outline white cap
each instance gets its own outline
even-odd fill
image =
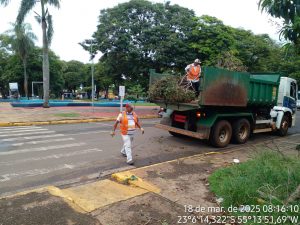
[[[195,59],[196,60],[193,62],[198,63],[200,64],[201,63],[200,59]]]

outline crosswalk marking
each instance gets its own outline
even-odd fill
[[[49,150],[62,149],[74,147],[78,147],[86,145],[86,143],[81,142],[79,143],[68,144],[62,145],[50,146],[44,147],[32,148],[16,150],[13,150],[5,152],[0,152],[0,156],[10,155],[23,153],[34,152],[46,151]]]
[[[18,133],[27,132],[31,132],[36,131],[34,132],[41,131],[47,131],[48,129],[39,128],[37,129],[23,129],[19,130],[5,131],[0,130],[0,134],[7,134],[8,132],[11,133]]]
[[[25,171],[20,172],[16,173],[12,173],[8,174],[0,175],[0,182],[5,182],[9,181],[14,178],[19,177],[29,177],[51,173],[57,171],[66,169],[70,169],[71,170],[77,167],[87,164],[87,162],[80,162],[82,163],[72,164],[67,164],[56,166],[58,167],[48,168],[36,169]]]
[[[112,127],[113,125],[113,124],[99,123],[94,123],[98,125],[99,125]]]
[[[83,132],[79,133],[69,134],[67,134],[71,136],[82,135],[90,134],[105,133],[110,133],[110,131],[91,131],[89,132]]]
[[[23,129],[27,129],[42,128],[38,126],[14,126],[12,127],[1,127],[0,129],[3,130],[10,130]]]
[[[69,157],[81,155],[87,154],[89,153],[102,152],[103,150],[96,148],[92,149],[82,150],[66,153],[63,153],[50,155],[46,156],[39,157],[35,157],[23,159],[11,161],[0,162],[0,166],[10,166],[15,165],[20,163],[24,163],[34,161],[47,160],[52,159],[56,159]]]
[[[45,135],[33,136],[23,137],[11,138],[3,139],[1,140],[0,138],[0,143],[1,141],[4,142],[8,142],[28,140],[42,139],[46,138],[61,137],[66,136],[63,134],[55,134],[51,135]]]
[[[35,131],[33,132],[29,132],[18,134],[1,134],[0,137],[8,137],[23,136],[31,135],[40,134],[46,134],[55,133],[55,131],[41,131],[39,132]]]
[[[61,139],[54,139],[46,140],[36,141],[24,142],[13,144],[10,145],[13,146],[21,146],[31,144],[31,145],[35,145],[39,144],[46,143],[61,142],[74,140],[74,138],[63,138]]]

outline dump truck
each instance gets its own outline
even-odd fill
[[[281,136],[287,135],[289,127],[295,126],[297,108],[296,104],[298,96],[298,89],[296,80],[282,76],[278,73],[259,73],[237,72],[231,71],[224,69],[209,67],[204,67],[202,71],[200,87],[200,94],[199,98],[191,103],[167,102],[161,99],[153,101],[165,109],[166,111],[161,121],[156,127],[167,131],[174,136],[187,136],[199,139],[207,139],[214,147],[225,147],[231,142],[238,144],[246,143],[252,133],[275,132]],[[169,74],[159,74],[151,70],[150,84]]]

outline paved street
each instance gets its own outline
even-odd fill
[[[7,195],[12,193],[30,188],[48,185],[62,185],[89,179],[94,179],[99,175],[103,176],[116,169],[124,169],[129,168],[125,162],[125,158],[120,155],[120,150],[122,143],[121,138],[118,134],[115,138],[108,136],[112,125],[111,121],[102,123],[79,124],[69,125],[38,126],[22,127],[6,127],[0,128],[0,195]],[[158,120],[144,120],[143,125],[146,131],[146,135],[137,134],[134,146],[134,157],[136,161],[135,167],[143,166],[191,155],[213,151],[224,151],[222,150],[213,148],[204,142],[188,138],[177,138],[170,136],[167,132],[159,130],[153,127]],[[256,143],[273,138],[277,138],[277,136],[266,134],[261,134],[253,136],[248,144]],[[300,132],[300,122],[298,119],[296,128],[290,129],[289,135]],[[227,148],[243,148],[243,146],[235,145],[231,145]]]

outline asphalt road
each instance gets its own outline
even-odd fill
[[[43,126],[15,127],[0,128],[0,196],[4,196],[28,189],[48,185],[66,185],[71,183],[82,182],[91,179],[95,179],[99,176],[104,176],[117,169],[124,169],[131,168],[126,164],[126,160],[120,153],[122,142],[120,134],[113,138],[109,135],[112,126],[112,122],[106,122],[102,123],[97,123]],[[222,151],[226,149],[215,149],[209,146],[206,142],[188,138],[177,138],[173,137],[164,131],[154,128],[154,124],[160,120],[144,120],[142,122],[146,132],[145,135],[137,134],[134,143],[134,151],[135,167],[139,167],[174,159],[185,156],[214,151]],[[251,144],[277,137],[269,134],[257,134],[252,137],[248,143]],[[300,133],[300,118],[296,127],[290,130],[289,134]],[[237,145],[231,145],[227,148],[243,148],[243,146]],[[297,114],[299,119],[300,113]]]

